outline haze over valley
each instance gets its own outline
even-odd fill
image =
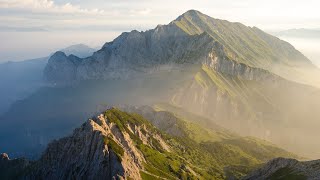
[[[114,12],[103,2],[94,1],[90,3],[82,1],[75,2],[34,0],[22,2],[0,1],[0,11],[10,24],[0,23],[0,35],[6,43],[0,46],[1,56],[0,73],[0,179],[247,179],[320,179],[320,146],[318,142],[320,121],[320,76],[318,43],[320,39],[314,19],[320,16],[310,13],[313,8],[300,2],[291,2],[300,6],[304,16],[298,18],[289,7],[285,14],[276,8],[271,16],[262,6],[271,7],[275,2],[259,4],[250,0],[237,3],[216,3],[216,11],[206,3],[189,2],[174,9],[169,8],[164,16],[163,6],[152,8],[142,8],[150,3],[145,1],[134,4],[126,1],[122,3],[110,2]],[[236,16],[226,11],[227,7],[240,15]],[[291,5],[281,1],[279,7]],[[20,24],[22,18],[31,24]],[[126,10],[131,3],[133,9]],[[198,6],[206,12],[196,10]],[[154,6],[160,2],[154,1]]]

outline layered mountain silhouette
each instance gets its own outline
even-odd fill
[[[166,179],[201,177],[206,179],[242,178],[259,165],[277,157],[299,158],[279,148],[283,148],[300,156],[313,158],[319,156],[320,146],[317,142],[320,113],[317,108],[320,104],[320,91],[299,74],[305,70],[319,71],[306,57],[289,44],[254,27],[212,18],[194,10],[190,10],[167,25],[159,25],[154,29],[143,32],[134,31],[123,33],[113,41],[107,43],[91,56],[84,58],[59,52],[54,53],[50,58],[43,72],[44,77],[50,86],[41,89],[25,99],[17,102],[1,117],[0,138],[0,150],[15,158],[25,156],[36,160],[17,167],[31,170],[22,173],[23,177],[34,178],[47,176],[53,178],[107,177],[140,178],[168,178]],[[114,109],[106,108],[118,104],[149,105],[155,108],[138,109],[134,108]],[[79,127],[71,136],[49,143],[54,139],[61,138],[71,133],[73,129]],[[100,117],[96,116],[106,109],[110,109]],[[189,124],[178,119],[182,117],[189,120]],[[81,125],[89,117],[97,117]],[[274,145],[255,138],[271,141]],[[56,171],[49,171],[50,167],[55,167]],[[178,114],[179,118],[170,113]],[[56,152],[58,157],[52,157]]]
[[[43,74],[44,69],[47,64],[48,60],[52,54],[47,57],[38,58],[16,62],[8,62],[0,64],[0,85],[1,83],[0,92],[0,97],[1,101],[0,106],[0,115],[6,111],[7,111],[11,104],[18,100],[24,99],[41,87],[45,85]],[[95,50],[94,49],[82,44],[77,44],[65,48],[61,50],[63,52],[69,55],[73,54],[73,55],[84,58],[92,55]]]

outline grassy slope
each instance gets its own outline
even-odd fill
[[[257,135],[258,137],[267,138],[277,144],[281,144],[283,147],[307,157],[315,156],[311,149],[318,148],[312,142],[316,141],[315,136],[316,128],[318,123],[317,120],[320,116],[316,107],[319,107],[320,98],[319,91],[315,88],[283,80],[269,81],[251,81],[218,73],[206,66],[202,66],[202,68],[195,76],[194,80],[205,92],[209,93],[219,91],[223,96],[228,98],[231,104],[237,104],[238,111],[243,113],[245,117],[238,116],[228,121],[211,116],[221,124],[229,128],[233,128],[233,131],[244,133],[241,127],[250,127],[252,130],[251,134]],[[239,123],[237,126],[233,127],[226,123],[234,124]],[[306,141],[301,139],[301,137],[308,137]],[[264,134],[268,130],[272,132],[268,134]],[[308,123],[305,123],[304,119],[308,119]],[[289,133],[291,137],[284,136]],[[254,128],[262,128],[260,130]],[[208,106],[215,106],[213,104]]]
[[[185,32],[191,35],[200,34],[204,32],[208,33],[214,39],[224,46],[224,50],[229,58],[248,65],[251,66],[266,69],[287,79],[293,81],[318,87],[320,87],[320,81],[314,77],[319,76],[320,70],[307,58],[300,52],[295,49],[291,44],[264,32],[256,27],[249,27],[239,23],[230,22],[225,20],[215,19],[196,11],[189,11],[172,22],[175,24]]]
[[[252,66],[261,67],[267,67],[273,63],[278,62],[289,65],[289,64],[293,65],[297,62],[311,66],[310,61],[299,52],[295,50],[295,48],[288,43],[265,33],[257,28],[248,27],[240,23],[234,23],[223,20],[215,19],[196,11],[189,11],[172,22],[175,24],[187,33],[192,35],[197,34],[201,34],[202,32],[206,32],[212,36],[215,40],[219,42],[224,46],[229,58]]]
[[[117,109],[111,109],[105,113],[108,119],[116,124],[123,131],[128,132],[138,148],[143,154],[146,160],[145,169],[141,171],[141,175],[144,179],[148,179],[158,177],[173,179],[174,177],[182,179],[193,178],[197,177],[203,179],[225,179],[227,174],[239,177],[244,175],[255,166],[272,158],[280,156],[293,157],[293,155],[282,150],[269,143],[257,139],[249,138],[242,138],[219,128],[216,131],[212,129],[206,129],[199,125],[194,124],[185,119],[179,119],[179,122],[177,123],[184,132],[185,136],[181,137],[172,136],[156,128],[141,116],[136,114],[128,113],[123,112]],[[160,134],[170,146],[172,151],[167,153],[154,143],[153,147],[143,144],[137,135],[131,133],[124,125],[128,123],[138,125],[146,124],[148,131]],[[219,134],[224,131],[223,135]],[[121,150],[120,152],[116,154],[121,154]]]

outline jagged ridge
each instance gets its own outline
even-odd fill
[[[272,65],[276,63],[294,66],[302,64],[312,67],[310,61],[289,44],[267,34],[256,28],[247,27],[239,23],[232,23],[225,21],[211,18],[197,11],[192,10],[185,13],[178,18],[167,25],[159,25],[154,29],[143,32],[139,32],[135,30],[128,33],[123,33],[113,41],[106,44],[92,56],[81,60],[81,64],[74,63],[73,57],[57,56],[52,56],[44,72],[46,79],[51,82],[67,83],[71,81],[94,79],[127,78],[142,73],[151,73],[159,70],[168,69],[187,64],[201,64],[208,63],[208,57],[212,65],[214,59],[215,70],[224,73],[235,75],[247,73],[252,77],[251,67],[272,70]],[[266,73],[262,70],[255,70],[259,73]],[[66,77],[64,81],[61,77]]]
[[[242,138],[223,129],[218,127],[214,129],[206,129],[185,119],[184,120],[169,112],[156,111],[149,107],[129,108],[132,113],[127,113],[115,108],[110,109],[96,118],[90,119],[79,128],[74,131],[73,135],[50,143],[47,149],[39,160],[30,163],[25,169],[18,172],[18,176],[30,179],[77,179],[81,178],[98,179],[102,177],[109,179],[115,178],[136,179],[162,178],[171,179],[191,179],[195,178],[206,179],[224,179],[228,177],[241,177],[258,164],[279,156],[291,157],[295,156],[266,142],[251,138]],[[150,119],[150,123],[146,119],[134,112],[139,112]],[[11,162],[8,158],[5,162],[8,168]],[[262,149],[264,156],[260,154]],[[0,174],[4,170],[0,168]],[[247,145],[242,146],[243,142]]]

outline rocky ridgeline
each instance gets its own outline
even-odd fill
[[[59,52],[55,53],[50,59],[44,71],[44,75],[46,80],[53,83],[68,83],[81,80],[98,79],[131,78],[140,74],[151,73],[161,70],[171,70],[176,67],[183,68],[184,65],[195,64],[193,65],[203,64],[210,65],[215,71],[234,76],[240,76],[246,79],[263,79],[271,77],[269,72],[258,68],[263,67],[267,69],[267,65],[261,66],[250,63],[254,58],[259,58],[259,52],[246,42],[241,43],[237,42],[231,42],[232,44],[226,44],[223,37],[229,40],[225,33],[232,35],[233,31],[227,29],[223,31],[220,28],[225,21],[214,19],[204,15],[196,11],[189,11],[184,14],[174,21],[167,25],[159,25],[154,29],[143,32],[134,31],[123,33],[113,41],[105,44],[100,50],[96,52],[90,57],[81,59],[74,56],[67,56],[63,53]],[[258,42],[266,46],[271,41],[278,45],[287,44],[277,39],[268,38],[263,32],[257,31],[256,33],[250,28],[242,25],[245,29],[240,29],[239,32],[251,33],[250,36],[261,36],[260,41],[264,38],[264,42]],[[291,46],[285,46],[291,54],[297,54],[301,59],[305,58]],[[268,60],[264,64],[268,64],[275,55],[271,53],[266,55]],[[230,27],[238,27],[238,23],[232,23],[228,22]],[[244,46],[241,52],[237,51],[238,45]],[[236,39],[248,38],[235,34]],[[246,55],[249,53],[255,53],[257,57]],[[239,57],[249,58],[248,63]],[[258,44],[252,39],[244,40]],[[191,24],[180,25],[186,21]],[[197,30],[191,34],[190,29]],[[216,26],[204,25],[211,23]],[[266,53],[261,50],[261,54]]]
[[[83,124],[82,127],[75,130],[72,136],[68,137],[52,142],[44,153],[40,160],[36,162],[36,168],[32,173],[27,175],[30,179],[48,179],[81,179],[81,177],[86,177],[89,179],[97,179],[100,177],[118,178],[123,177],[130,177],[136,180],[139,176],[139,169],[143,160],[141,156],[130,143],[131,141],[126,134],[122,134],[112,123],[108,125],[106,120],[102,114],[95,120],[90,120]],[[117,147],[118,145],[121,149],[127,149],[123,154],[120,160],[116,151],[111,146]],[[109,142],[115,143],[110,146]]]
[[[140,175],[140,171],[144,169],[143,165],[146,161],[141,153],[135,145],[136,141],[132,135],[139,137],[139,141],[148,146],[152,147],[154,146],[150,140],[151,136],[163,150],[170,151],[169,146],[165,143],[160,134],[155,133],[142,124],[141,126],[135,125],[129,123],[121,122],[121,125],[111,121],[102,114],[96,118],[90,119],[79,128],[75,130],[71,136],[56,140],[49,144],[46,150],[38,161],[32,162],[20,159],[10,160],[7,154],[2,154],[0,161],[0,173],[5,179],[9,179],[13,177],[22,177],[26,179],[82,179],[84,176],[87,179],[100,179],[103,177],[106,179],[141,179]],[[9,170],[6,177],[5,170]],[[122,126],[126,126],[124,131]]]
[[[244,176],[254,167],[273,158],[281,156],[291,158],[296,156],[266,142],[251,138],[243,138],[213,124],[205,124],[210,125],[210,129],[203,128],[201,124],[207,120],[190,114],[188,117],[196,118],[200,123],[194,124],[174,113],[163,111],[159,111],[147,106],[139,107],[123,106],[124,111],[114,108],[109,109],[102,114],[85,122],[80,128],[75,129],[73,135],[51,142],[38,160],[30,161],[23,159],[16,159],[10,160],[7,154],[1,154],[0,159],[0,179],[151,179],[220,179],[239,178]],[[263,153],[265,157],[260,158],[255,152]],[[247,144],[244,148],[241,143]]]

